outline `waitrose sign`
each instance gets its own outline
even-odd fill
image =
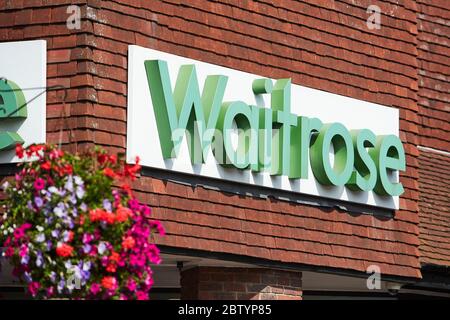
[[[0,43],[0,164],[20,161],[15,155],[14,148],[17,143],[28,145],[35,143],[45,143],[46,139],[46,71],[47,53],[45,40],[35,40],[31,41],[7,42]]]
[[[243,183],[394,209],[398,208],[398,198],[403,192],[398,172],[405,170],[405,156],[403,146],[398,136],[398,110],[391,108],[292,84],[289,78],[274,80],[206,63],[136,46],[129,46],[129,74],[127,156],[130,163],[135,155],[140,155],[144,166],[170,170]]]

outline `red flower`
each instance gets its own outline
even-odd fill
[[[139,166],[140,158],[138,157],[136,157],[134,165],[131,165],[125,164],[124,169],[124,173],[122,174],[126,177],[130,177],[132,181],[133,180],[136,178],[136,174],[141,168],[140,164]]]
[[[7,247],[7,248],[4,253],[5,257],[12,257],[14,254],[14,249],[11,247]]]
[[[51,149],[50,155],[50,159],[56,159],[61,157],[65,154],[64,153],[62,150],[58,149],[53,149],[52,151]]]
[[[116,174],[111,168],[107,167],[109,168],[105,168],[103,171],[104,175],[108,176],[109,177],[114,179],[116,176]]]
[[[71,242],[73,240],[74,236],[74,232],[73,231],[69,231],[68,234],[68,241],[66,242]]]
[[[114,224],[112,223],[116,222],[116,216],[111,212],[105,212],[105,214],[103,218],[103,221],[105,221],[109,224]]]
[[[97,157],[97,160],[101,166],[103,164],[108,160],[108,156],[106,154],[102,153],[103,154],[99,154]]]
[[[111,290],[115,290],[117,287],[117,281],[115,277],[109,276],[105,276],[101,281],[101,285],[106,289]]]
[[[113,164],[116,164],[117,162],[117,156],[115,155],[110,155],[109,158],[109,162]]]
[[[115,264],[108,264],[107,268],[106,266],[106,271],[109,272],[113,273],[116,272],[117,268]]]
[[[24,157],[24,150],[21,144],[16,144],[15,153],[16,151],[16,156],[21,159]]]
[[[73,251],[73,247],[64,243],[61,243],[60,245],[59,243],[56,249],[56,252],[58,256],[65,257],[71,256]]]
[[[68,175],[72,175],[73,173],[73,168],[70,164],[66,164],[65,166],[64,164],[63,171],[62,169],[63,173],[64,173]]]
[[[112,213],[99,208],[92,210],[89,213],[90,219],[92,222],[99,221],[103,221],[108,223],[109,224],[113,224],[116,220],[116,216]]]
[[[105,211],[99,208],[92,210],[90,210],[89,215],[90,220],[93,222],[97,221],[102,220],[102,219],[104,215]]]
[[[30,146],[29,146],[26,152],[26,153],[29,157],[33,155],[38,155],[39,151],[43,150],[46,147],[43,145],[32,145]]]
[[[115,218],[117,222],[123,222],[127,221],[130,215],[131,215],[131,210],[128,208],[120,206],[117,210]]]
[[[122,247],[125,249],[130,249],[134,247],[135,245],[135,241],[133,237],[129,236],[125,238],[122,242]]]
[[[118,262],[120,260],[120,256],[117,252],[113,251],[109,257],[110,260],[116,262]]]
[[[48,171],[51,169],[51,163],[48,161],[47,161],[41,165],[41,168]]]

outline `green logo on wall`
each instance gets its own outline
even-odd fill
[[[200,92],[195,65],[184,65],[180,68],[173,91],[170,80],[167,63],[161,60],[146,60],[145,66],[162,152],[164,159],[177,158],[182,140],[186,135],[192,164],[204,163],[210,148],[219,164],[240,169],[249,169],[255,172],[268,171],[273,175],[285,175],[292,179],[308,179],[308,165],[310,165],[315,178],[321,185],[344,186],[354,191],[373,191],[380,195],[397,196],[402,194],[404,190],[402,184],[395,181],[393,173],[405,170],[405,153],[400,139],[394,135],[376,135],[368,129],[349,130],[341,123],[323,123],[320,119],[301,116],[291,113],[291,79],[279,79],[274,83],[269,79],[258,79],[253,81],[252,90],[255,95],[270,94],[271,107],[267,108],[251,105],[241,101],[223,101],[228,77],[221,75],[211,75],[206,78],[202,92]],[[237,139],[233,134],[238,130]]]
[[[18,143],[23,144],[23,140],[17,132],[7,131],[3,131],[2,124],[10,123],[17,120],[17,118],[24,119],[27,117],[27,104],[23,93],[16,83],[10,80],[1,79],[0,82],[0,151],[11,149]]]

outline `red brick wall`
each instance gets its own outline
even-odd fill
[[[449,2],[444,0],[420,0],[418,7],[418,21],[419,29],[418,40],[419,82],[418,104],[420,113],[419,142],[421,146],[419,159],[420,169],[419,174],[420,196],[419,206],[420,210],[420,243],[421,263],[445,266],[450,266],[450,145],[450,104],[450,27],[448,23],[450,19],[450,9]]]
[[[450,111],[449,107],[450,99],[449,95],[450,89],[450,42],[449,38],[450,34],[450,26],[448,22],[450,19],[450,5],[448,1],[442,0],[418,0],[418,6],[419,10],[418,19],[419,30],[418,41],[419,81],[418,103],[419,111],[421,116],[420,123],[420,145],[450,152]]]
[[[136,185],[141,199],[153,206],[155,215],[164,221],[169,234],[161,243],[171,246],[238,254],[275,260],[364,271],[369,264],[379,264],[384,274],[419,277],[418,224],[418,136],[420,119],[418,115],[417,6],[414,0],[406,0],[397,5],[390,1],[377,1],[383,12],[381,30],[368,30],[366,8],[372,1],[228,1],[223,3],[200,0],[186,2],[174,1],[97,1],[81,0],[83,17],[82,30],[72,31],[65,29],[64,1],[53,1],[59,5],[49,5],[47,1],[10,1],[0,4],[0,41],[19,39],[44,38],[49,40],[49,84],[63,83],[70,87],[67,107],[71,117],[66,129],[71,128],[80,149],[94,143],[120,150],[125,148],[126,114],[127,45],[135,44],[274,78],[291,77],[294,83],[399,108],[401,135],[407,155],[407,171],[401,178],[406,190],[400,201],[401,209],[390,219],[332,211],[280,201],[238,196],[200,188],[193,188],[149,178],[141,178]],[[48,93],[49,141],[56,141],[60,123],[61,93]],[[69,130],[64,131],[64,142],[68,142]]]
[[[420,197],[420,241],[421,263],[446,266],[450,266],[450,146],[450,109],[449,105],[450,99],[450,27],[448,23],[450,19],[450,9],[449,2],[444,0],[420,0],[418,6],[418,23],[419,27],[418,42],[419,82],[418,103],[420,115],[419,138],[420,145],[426,147],[420,149],[419,163],[420,167],[419,175]]]
[[[421,167],[419,172],[420,176],[420,233],[420,243],[421,263],[428,264],[446,266],[450,266],[450,198],[449,194],[450,186],[450,155],[443,154],[431,151],[421,150],[419,159]]]
[[[181,271],[181,298],[193,300],[199,299],[222,300],[302,300],[301,273],[299,272],[253,268],[234,268],[212,267],[196,267]]]

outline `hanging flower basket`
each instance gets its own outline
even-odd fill
[[[160,263],[159,251],[152,240],[155,233],[164,234],[164,230],[159,221],[150,219],[151,210],[148,206],[140,204],[134,197],[128,182],[135,179],[135,175],[140,169],[138,157],[135,165],[126,165],[122,159],[98,149],[82,156],[66,153],[52,145],[33,145],[24,150],[19,144],[15,149],[18,157],[27,160],[19,164],[20,170],[13,180],[4,184],[4,190],[7,196],[0,219],[0,239],[4,249],[4,255],[13,266],[13,274],[27,284],[27,292],[36,298],[121,299],[148,299],[148,294],[153,282],[151,265]]]

